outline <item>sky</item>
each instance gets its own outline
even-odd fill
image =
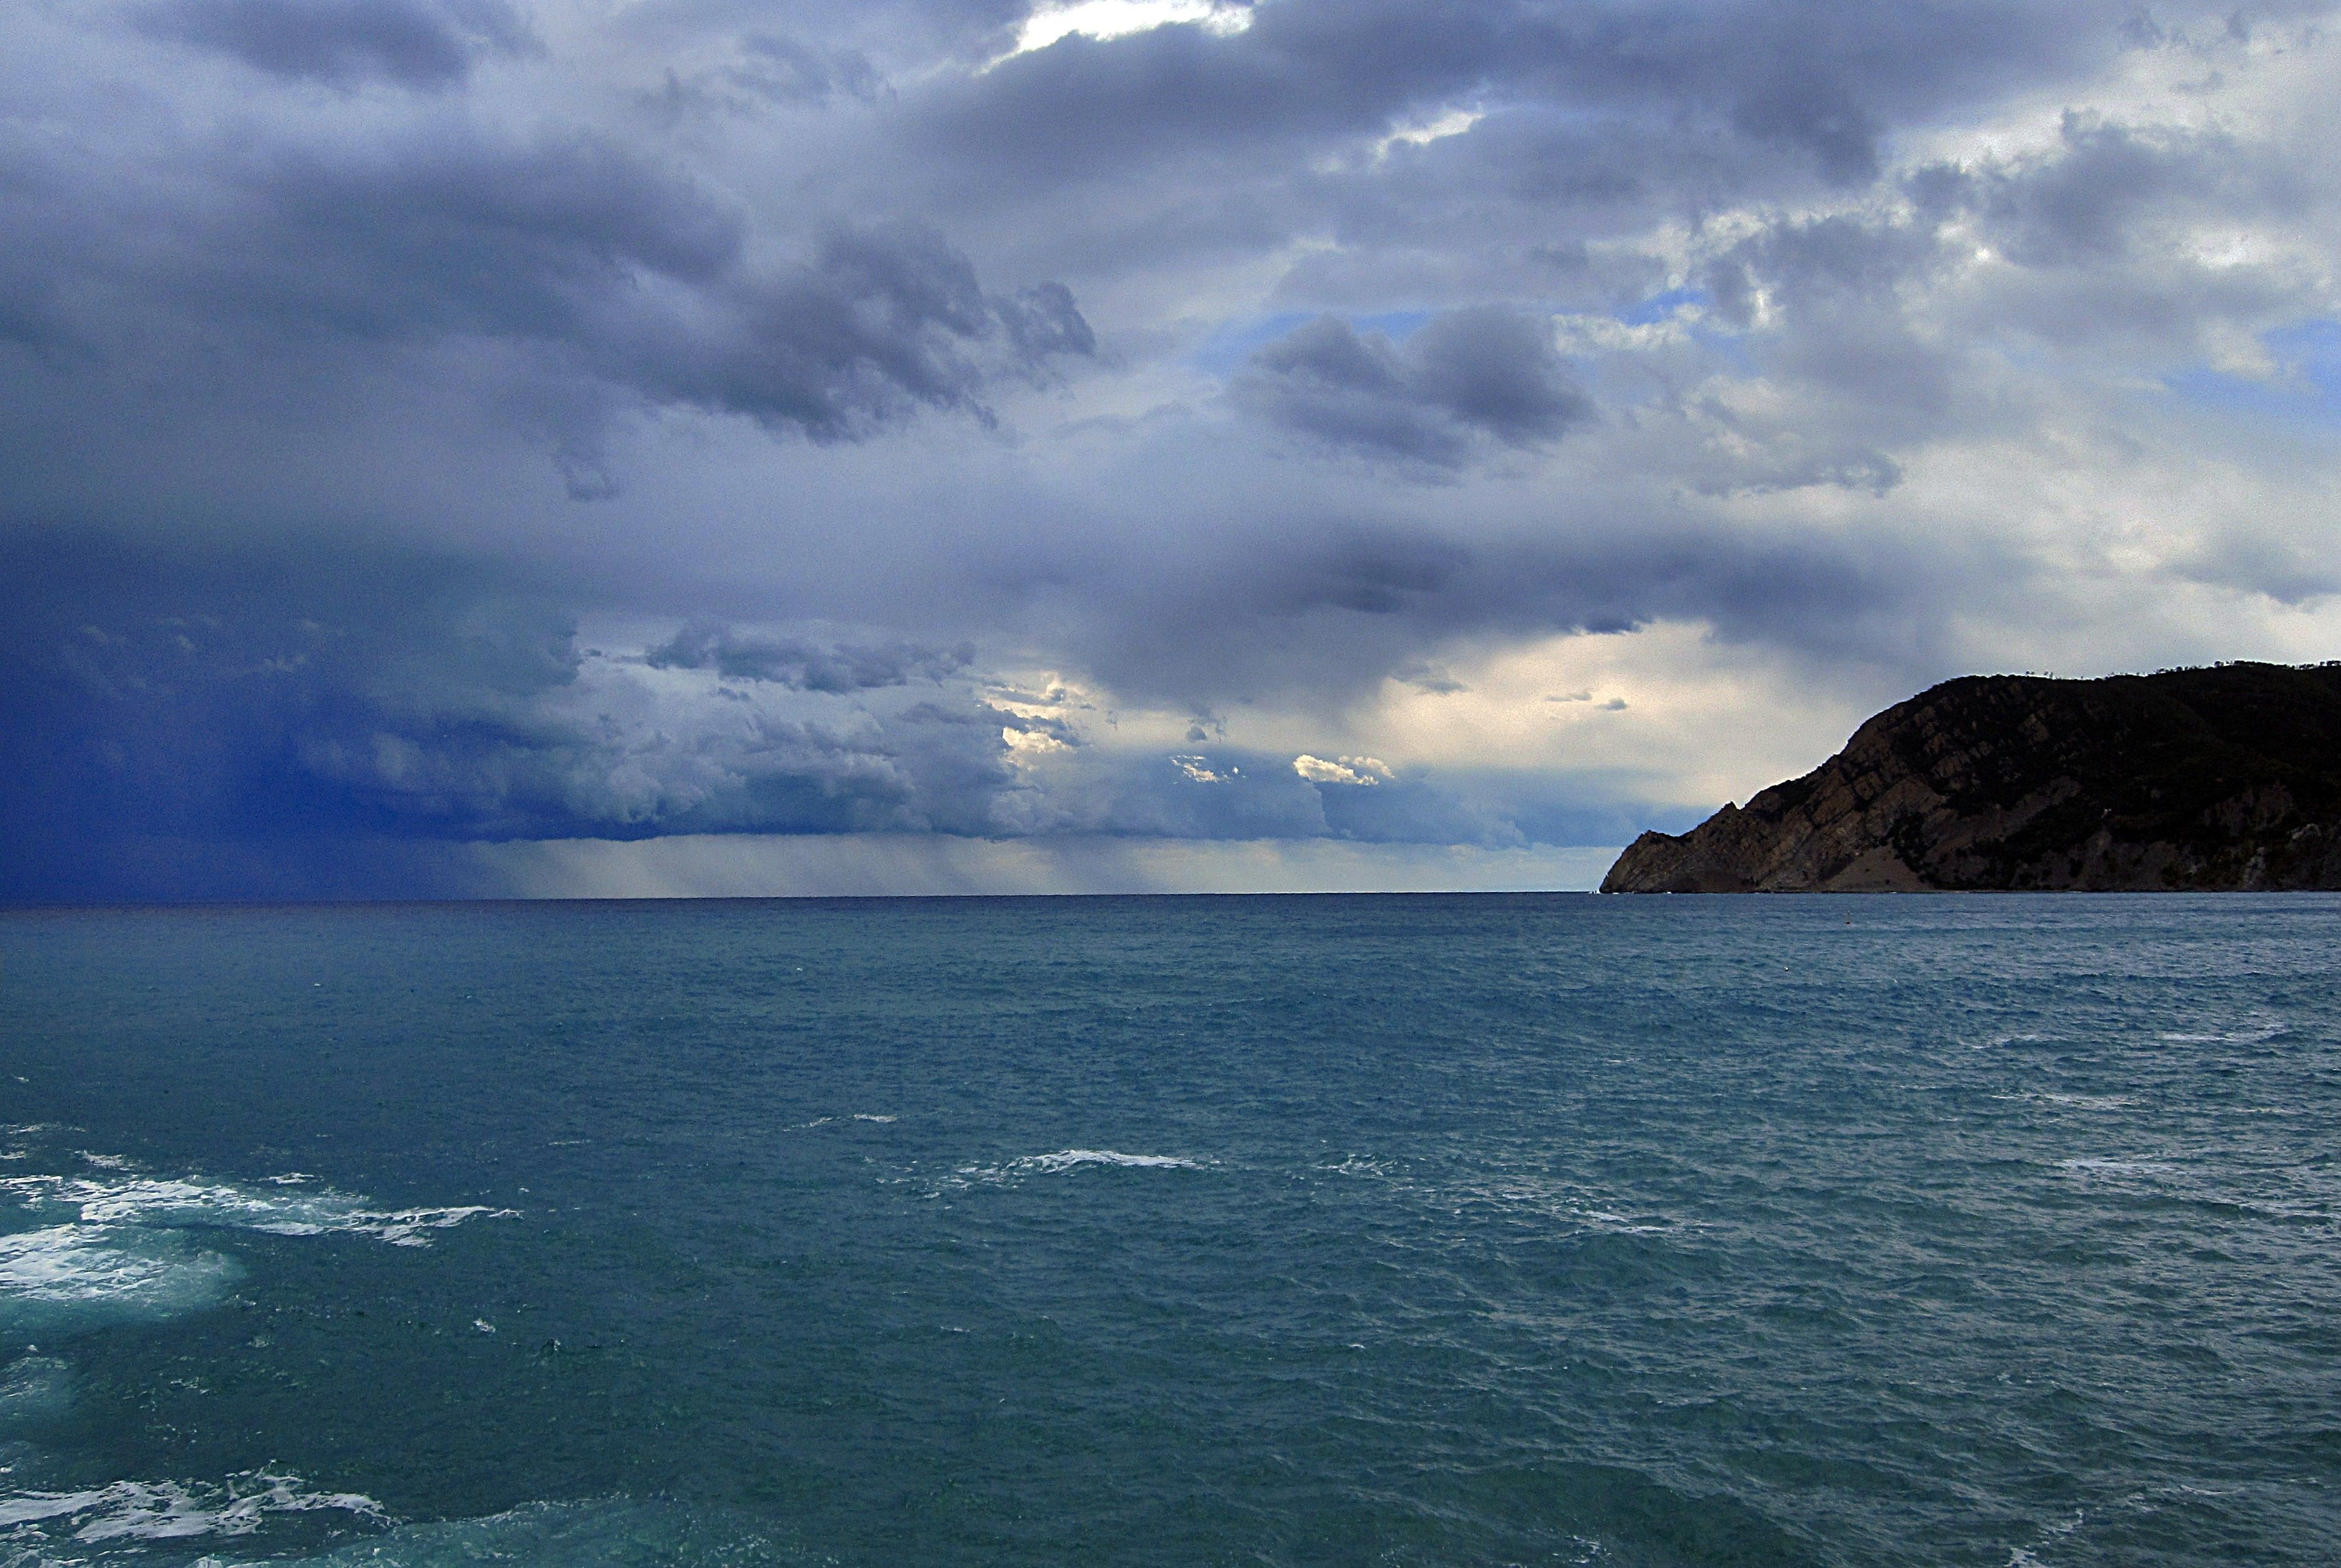
[[[1635,833],[1677,829],[1829,756],[1867,714],[1951,675],[2341,658],[2341,16],[2328,5],[1680,3],[1677,0],[14,0],[0,49],[0,900],[1589,887]]]

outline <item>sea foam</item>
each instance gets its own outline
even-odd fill
[[[604,1568],[752,1568],[822,1560],[777,1542],[746,1523],[675,1504],[618,1497],[588,1502],[533,1503],[484,1517],[398,1524],[304,1558],[269,1558],[272,1568],[468,1568],[490,1563],[508,1568],[572,1568],[583,1563]],[[190,1568],[235,1568],[235,1561],[224,1554],[201,1558]]]
[[[1202,1170],[1211,1167],[1213,1161],[1180,1156],[1131,1154],[1111,1150],[1070,1148],[1062,1150],[1023,1156],[994,1166],[971,1164],[958,1167],[948,1186],[965,1186],[973,1184],[1014,1185],[1030,1176],[1057,1174],[1089,1166],[1117,1168]]]
[[[506,1216],[516,1211],[477,1206],[383,1209],[329,1188],[301,1190],[290,1180],[261,1188],[195,1178],[143,1175],[118,1157],[82,1154],[85,1175],[28,1174],[0,1177],[0,1196],[11,1198],[34,1223],[30,1228],[0,1234],[0,1327],[25,1332],[82,1328],[101,1322],[164,1318],[205,1306],[224,1297],[244,1272],[234,1258],[198,1244],[191,1232],[238,1230],[292,1236],[356,1234],[401,1246],[428,1245],[430,1234],[472,1218]]]
[[[0,1327],[25,1332],[79,1327],[90,1320],[155,1319],[206,1305],[224,1295],[243,1272],[233,1258],[194,1245],[176,1232],[67,1223],[0,1236]]]
[[[1133,1155],[1115,1151],[1075,1148],[1024,1157],[1010,1164],[1008,1170],[1051,1173],[1090,1164],[1124,1167],[1202,1169],[1206,1163],[1183,1156]]]
[[[477,1216],[508,1217],[516,1211],[477,1206],[380,1210],[367,1207],[364,1200],[327,1188],[307,1193],[286,1190],[300,1176],[268,1178],[277,1190],[263,1192],[236,1185],[125,1174],[93,1177],[37,1175],[0,1177],[0,1188],[32,1208],[71,1207],[81,1224],[226,1227],[298,1236],[339,1233],[368,1235],[401,1245],[428,1245],[427,1231],[447,1228]]]
[[[201,1486],[170,1482],[117,1481],[104,1486],[74,1491],[30,1491],[0,1496],[0,1540],[19,1547],[46,1544],[182,1540],[200,1536],[244,1536],[258,1531],[271,1515],[336,1511],[375,1523],[388,1523],[381,1504],[359,1494],[309,1491],[298,1475],[257,1470],[233,1477],[223,1486]]]

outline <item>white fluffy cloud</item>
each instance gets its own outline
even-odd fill
[[[1293,770],[1299,777],[1312,783],[1350,786],[1374,786],[1391,779],[1393,775],[1388,765],[1374,758],[1362,756],[1344,756],[1331,761],[1303,753],[1293,759]]]

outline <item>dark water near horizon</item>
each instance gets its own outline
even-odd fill
[[[0,931],[0,1568],[307,1560],[364,1564],[2303,1564],[2341,1562],[2341,897],[1598,898],[1554,897],[953,900],[13,912]]]

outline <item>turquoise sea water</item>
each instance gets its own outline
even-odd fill
[[[0,932],[0,1563],[599,1564],[2333,1563],[2341,1553],[2341,898],[2291,897],[1813,898],[1371,898],[401,907],[5,914]]]

